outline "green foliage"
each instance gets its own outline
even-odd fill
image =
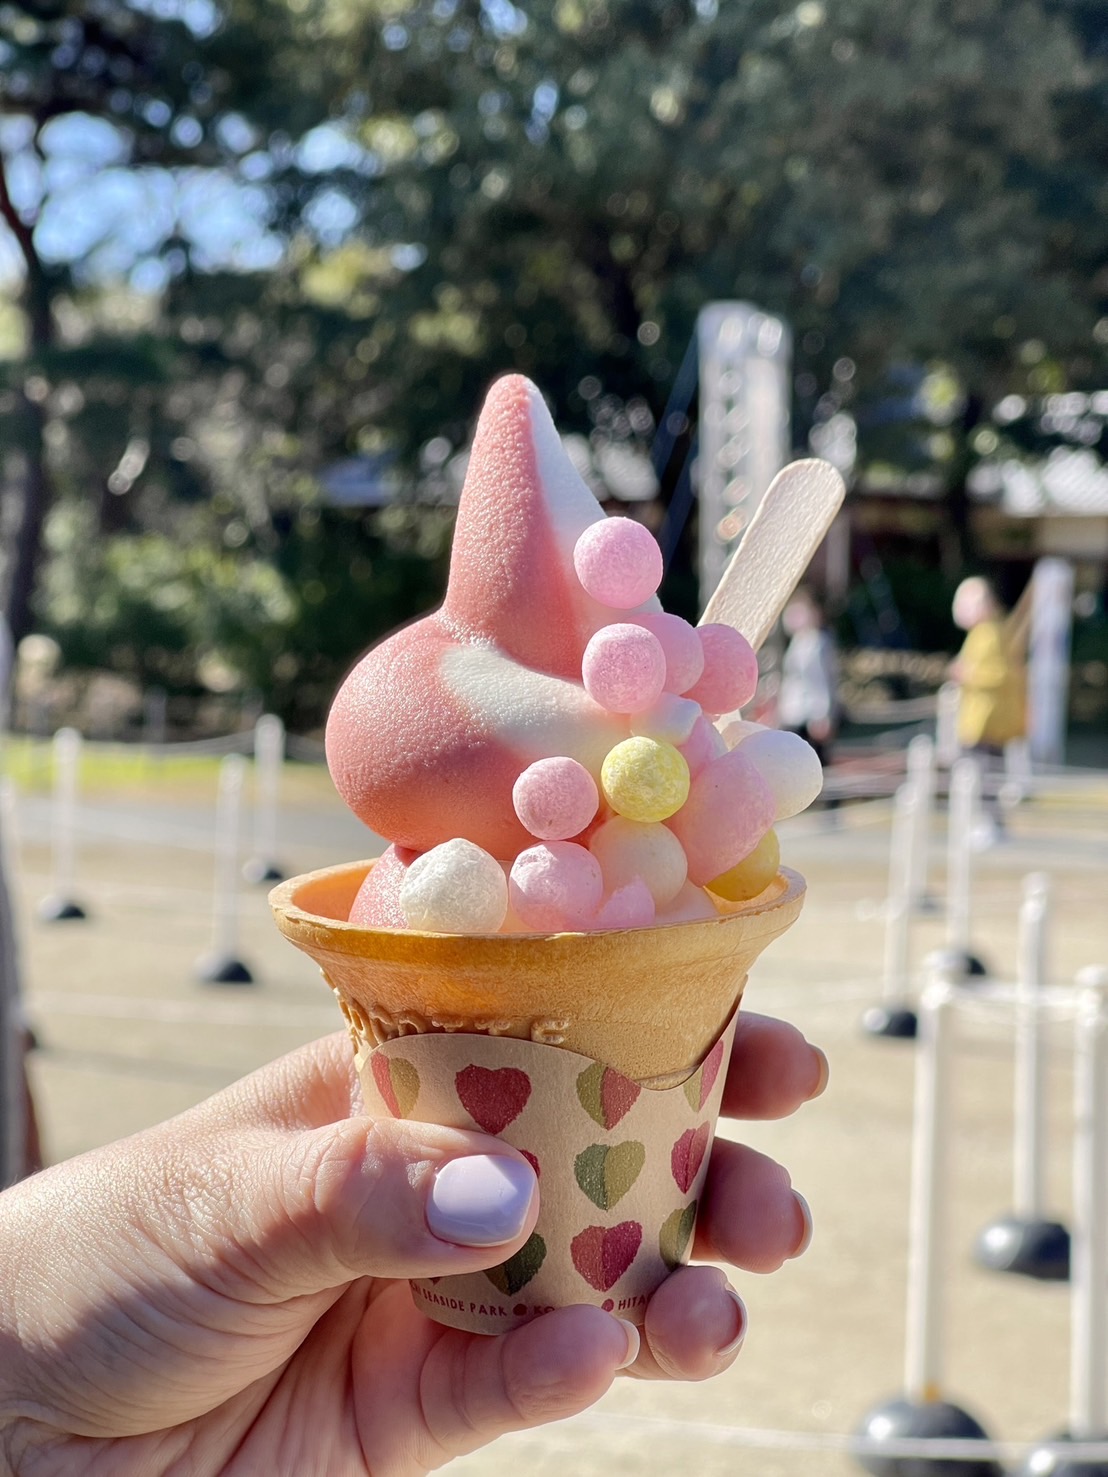
[[[48,476],[56,513],[37,608],[75,661],[119,663],[150,680],[191,685],[220,666],[288,712],[317,719],[336,675],[376,635],[430,603],[441,586],[446,515],[421,501],[467,436],[488,380],[511,368],[536,377],[562,424],[601,441],[650,440],[704,302],[746,297],[784,315],[795,329],[797,438],[842,407],[859,413],[861,469],[887,462],[936,475],[957,514],[981,416],[1001,395],[1103,386],[1108,365],[1108,226],[1102,162],[1108,149],[1108,75],[1097,6],[1047,0],[851,0],[851,4],[650,0],[387,0],[191,0],[174,11],[116,0],[41,0],[33,7],[0,2],[0,175],[19,186],[3,214],[24,261],[23,279],[0,309],[0,438]],[[390,453],[407,492],[399,508],[366,517],[323,508],[317,478],[337,458]],[[952,388],[952,412],[888,432],[880,412],[905,364]],[[67,119],[103,150],[80,167],[63,159]],[[922,639],[942,639],[938,606],[906,612]],[[90,205],[104,189],[121,191],[122,209]],[[91,194],[74,214],[74,169]],[[97,231],[58,230],[93,213]]]

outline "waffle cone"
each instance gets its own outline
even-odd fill
[[[360,1050],[403,1036],[442,1031],[528,1039],[570,1050],[606,1064],[639,1083],[662,1088],[689,1077],[719,1037],[739,1001],[750,968],[762,951],[794,922],[802,906],[806,884],[800,875],[784,867],[764,893],[715,919],[643,929],[553,934],[445,935],[398,929],[367,929],[345,922],[371,861],[326,868],[291,879],[272,890],[270,901],[279,930],[317,963],[335,991]]]

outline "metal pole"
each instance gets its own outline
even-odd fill
[[[953,992],[950,971],[944,967],[931,979],[921,998],[913,1128],[905,1362],[905,1386],[908,1399],[922,1404],[940,1399],[944,1302],[943,1285],[945,1267],[949,1101],[949,1061]]]
[[[1041,1221],[1045,1202],[1046,1127],[1045,1118],[1045,1076],[1046,1062],[1043,1005],[1047,975],[1046,960],[1049,907],[1049,877],[1043,873],[1033,873],[1024,879],[1024,897],[1020,912],[1017,969],[1016,1043],[1014,1093],[1014,1127],[1013,1206],[1016,1216],[1028,1221]]]
[[[948,949],[968,956],[970,947],[972,858],[971,839],[978,812],[980,792],[980,772],[976,760],[965,758],[956,762],[951,773],[947,855],[946,942]]]
[[[1092,967],[1081,971],[1077,979],[1081,994],[1075,1021],[1074,1092],[1075,1096],[1074,1179],[1074,1205],[1071,1250],[1071,1354],[1070,1435],[1076,1439],[1102,1436],[1108,1428],[1108,1319],[1106,1315],[1105,1289],[1108,1284],[1108,1056],[1105,1043],[1108,1036],[1108,968]]]

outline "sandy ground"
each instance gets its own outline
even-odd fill
[[[452,1470],[497,1477],[521,1465],[534,1474],[755,1474],[759,1477],[838,1477],[858,1470],[845,1454],[746,1446],[742,1429],[848,1433],[871,1405],[898,1392],[902,1385],[908,1182],[914,1053],[911,1043],[875,1041],[859,1031],[860,1013],[879,996],[883,929],[878,911],[887,872],[889,807],[878,802],[841,811],[838,823],[808,816],[783,828],[784,859],[809,877],[809,899],[801,921],[759,963],[747,991],[749,1007],[790,1018],[829,1053],[833,1076],[828,1094],[785,1123],[742,1126],[741,1137],[785,1162],[812,1206],[817,1231],[809,1254],[770,1277],[736,1276],[750,1311],[750,1332],[742,1358],[730,1373],[704,1386],[646,1385],[622,1379],[592,1414],[543,1432],[510,1438]],[[18,803],[17,896],[29,1012],[39,1039],[33,1082],[49,1158],[60,1159],[172,1115],[255,1066],[337,1025],[331,999],[310,962],[286,945],[271,926],[263,889],[242,889],[240,951],[257,976],[254,987],[205,987],[191,973],[211,937],[210,795],[159,795],[155,777],[139,799],[93,798],[84,813],[76,890],[90,912],[87,921],[48,925],[35,920],[34,905],[50,888],[44,805],[30,797]],[[945,1388],[1002,1440],[1036,1439],[1066,1423],[1069,1317],[1066,1287],[1000,1277],[975,1268],[969,1253],[978,1230],[1010,1205],[1012,1029],[1006,1010],[979,1004],[959,1011],[954,1086]],[[1013,976],[1021,877],[1036,868],[1048,871],[1055,886],[1050,975],[1065,984],[1084,963],[1108,963],[1108,786],[1043,796],[1017,813],[1010,842],[980,856],[975,883],[974,945],[1002,980]],[[374,851],[342,810],[322,778],[294,784],[282,817],[281,860],[291,873]],[[1070,1026],[1053,1027],[1049,1087],[1049,1210],[1068,1218],[1071,1117]],[[923,917],[914,926],[913,959],[942,942],[941,920]],[[936,828],[932,884],[942,894],[941,836]]]

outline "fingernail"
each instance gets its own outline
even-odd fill
[[[742,1299],[734,1289],[728,1286],[725,1290],[735,1306],[737,1315],[737,1330],[732,1339],[717,1350],[717,1358],[722,1359],[727,1358],[737,1353],[743,1345],[747,1331],[747,1321],[748,1317],[746,1307]]]
[[[638,1328],[626,1320],[616,1318],[615,1321],[621,1325],[625,1332],[627,1341],[627,1350],[624,1358],[615,1368],[623,1370],[635,1362],[640,1350],[640,1336]]]
[[[804,1230],[800,1242],[788,1259],[795,1259],[803,1255],[810,1246],[813,1236],[813,1222],[810,1208],[804,1196],[798,1192],[794,1190],[793,1195],[800,1209],[804,1224]]]
[[[523,1229],[536,1185],[535,1173],[525,1162],[504,1156],[475,1155],[448,1161],[436,1174],[427,1204],[426,1217],[429,1228],[437,1238],[457,1244],[476,1247],[497,1245],[516,1238]]]
[[[830,1070],[828,1058],[820,1048],[812,1046],[812,1049],[816,1055],[819,1063],[819,1075],[816,1085],[810,1094],[808,1100],[810,1101],[820,1096],[826,1090],[829,1080]]]

